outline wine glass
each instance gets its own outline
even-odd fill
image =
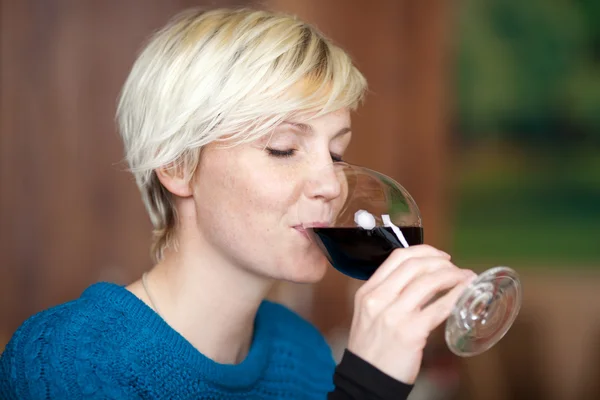
[[[376,171],[342,162],[337,162],[315,171],[306,181],[306,190],[327,186],[333,199],[327,202],[315,198],[299,204],[299,218],[305,230],[320,248],[335,269],[346,275],[356,279],[367,280],[396,248],[403,248],[424,243],[422,218],[415,202],[406,189],[389,177]],[[517,272],[507,267],[495,267],[480,274],[463,292],[446,322],[445,339],[450,350],[458,356],[467,357],[479,354],[489,349],[503,337],[514,321],[520,309],[522,294],[522,288]]]

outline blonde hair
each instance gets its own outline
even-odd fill
[[[170,193],[161,184],[154,170],[174,165],[184,168],[187,177],[191,177],[197,167],[201,148],[208,143],[225,140],[235,144],[252,141],[268,133],[284,120],[304,115],[320,115],[343,108],[355,109],[365,94],[366,81],[345,52],[328,40],[313,27],[292,16],[267,11],[244,9],[219,9],[208,11],[193,9],[178,15],[151,38],[135,62],[122,90],[118,105],[117,120],[124,143],[127,162],[134,175],[154,228],[153,255],[156,261],[162,258],[164,249],[172,245],[177,218]]]

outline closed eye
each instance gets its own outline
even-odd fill
[[[266,148],[267,152],[272,156],[282,158],[290,157],[294,155],[296,151],[295,149],[281,150],[279,150],[271,148]]]
[[[296,153],[296,149],[278,150],[279,149],[267,148],[266,149],[270,156],[281,158],[284,158],[291,157]],[[343,162],[343,160],[342,156],[332,153],[330,153],[331,158],[333,162]]]

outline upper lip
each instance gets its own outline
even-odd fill
[[[303,229],[301,230],[312,228],[318,228],[329,227],[331,223],[325,222],[312,222],[308,223],[304,223],[294,226],[294,228],[299,229]]]

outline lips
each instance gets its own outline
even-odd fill
[[[326,222],[310,222],[312,223],[307,223],[300,225],[294,226],[293,228],[295,229],[304,236],[309,239],[310,239],[310,237],[307,231],[307,229],[314,228],[319,228],[326,227],[330,226],[330,224]]]
[[[310,239],[310,238],[306,229],[301,226],[295,226],[294,229],[298,231],[301,234],[308,239]]]
[[[330,225],[330,223],[326,222],[312,222],[308,223],[305,223],[299,226],[304,229],[315,228],[320,228],[329,227]]]

